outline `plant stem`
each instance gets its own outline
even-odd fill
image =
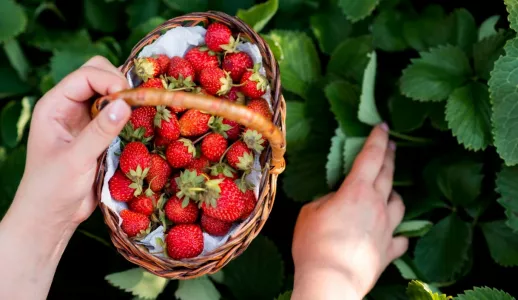
[[[211,133],[213,132],[210,131],[206,133],[197,139],[193,142],[193,145],[195,145],[204,138]]]
[[[414,184],[412,180],[404,180],[400,181],[393,181],[393,186],[412,186]]]
[[[77,229],[77,231],[83,234],[88,237],[93,239],[110,248],[111,250],[112,248],[110,243],[109,243],[104,239],[85,230],[81,229]]]
[[[434,142],[433,140],[425,138],[409,136],[409,135],[404,134],[394,131],[389,131],[389,133],[390,135],[400,139],[412,142],[426,144],[430,144]]]

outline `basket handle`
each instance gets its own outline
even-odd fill
[[[217,98],[213,96],[202,94],[197,94],[180,91],[170,91],[152,88],[132,88],[98,98],[93,104],[91,110],[92,119],[109,103],[117,99],[123,99],[131,106],[158,106],[162,105],[170,107],[175,106],[185,107],[189,109],[196,109],[234,121],[246,127],[259,132],[265,138],[269,141],[272,149],[272,169],[269,171],[274,174],[279,174],[283,172],[285,168],[285,164],[284,155],[286,150],[285,139],[279,128],[269,120],[258,114],[246,108],[246,106],[236,104],[229,101]]]

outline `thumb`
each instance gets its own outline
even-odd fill
[[[81,158],[81,161],[89,163],[95,161],[110,144],[113,140],[121,131],[131,115],[131,107],[124,101],[119,99],[112,102],[107,106],[88,124],[74,141],[72,147],[73,157]]]

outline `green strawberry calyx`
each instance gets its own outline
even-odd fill
[[[244,193],[248,190],[253,190],[255,187],[252,183],[248,181],[244,178],[240,178],[240,179],[235,180],[235,182],[238,187],[241,191],[243,193]]]
[[[263,136],[258,131],[250,129],[247,129],[243,135],[243,140],[249,149],[251,149],[259,153],[260,153],[265,149],[262,145],[264,142]]]
[[[198,202],[199,200],[199,204],[200,208],[203,203],[205,203],[208,207],[209,205],[215,208],[217,205],[217,201],[219,198],[221,193],[221,189],[220,185],[223,181],[223,179],[210,179],[212,180],[207,180],[205,183],[205,191],[199,195]]]
[[[154,123],[155,127],[161,128],[162,122],[163,119],[165,122],[169,122],[171,120],[172,116],[171,111],[164,106],[156,106],[157,112],[154,118]]]
[[[226,71],[224,71],[224,77],[221,77],[219,80],[221,84],[221,86],[217,93],[215,94],[219,95],[219,96],[228,94],[230,90],[233,86],[233,82],[230,76],[230,73]]]
[[[192,154],[194,158],[196,155],[196,149],[192,141],[188,139],[184,138],[181,138],[177,140],[183,143],[186,148],[187,146],[188,153]]]
[[[212,116],[209,120],[208,126],[215,132],[221,134],[227,140],[228,136],[226,132],[231,129],[232,129],[232,125],[225,124],[223,123],[224,117]]]
[[[176,195],[178,198],[183,199],[182,206],[183,207],[187,206],[189,200],[192,199],[198,201],[200,193],[205,191],[204,182],[205,184],[206,178],[202,175],[198,175],[195,170],[186,170],[181,172],[179,177],[175,179],[178,187],[178,191]],[[183,205],[185,201],[185,206]]]
[[[219,176],[217,175],[222,174],[225,176],[230,178],[234,178],[234,174],[237,172],[231,166],[226,163],[222,162],[215,164],[209,168],[210,170],[210,175],[215,176]]]
[[[153,135],[152,135],[148,137],[144,137],[145,131],[146,131],[145,127],[134,128],[133,124],[131,122],[127,122],[123,128],[119,136],[124,142],[130,142],[139,141],[145,144],[147,144],[153,139]]]
[[[254,157],[252,153],[246,152],[241,156],[239,158],[239,162],[237,163],[237,167],[241,170],[245,171],[249,171],[252,170],[254,162]]]
[[[135,73],[145,82],[154,76],[156,66],[155,63],[147,58],[136,58],[135,60],[134,58]]]

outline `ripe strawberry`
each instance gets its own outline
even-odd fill
[[[227,222],[232,222],[238,220],[241,215],[242,215],[244,207],[244,202],[241,194],[242,194],[237,185],[234,181],[228,178],[223,179],[214,179],[210,180],[205,183],[206,192],[199,195],[198,200],[202,202],[202,206],[201,207],[204,213],[211,217]]]
[[[117,169],[113,176],[112,176],[108,182],[109,186],[109,190],[111,195],[113,199],[118,200],[116,201],[126,202],[132,199],[136,194],[136,189],[133,184],[131,179],[124,175],[120,169]]]
[[[160,136],[156,136],[155,140],[154,138],[154,143],[156,148],[162,148],[162,147],[166,148],[169,144],[171,141],[164,138]]]
[[[217,67],[213,67],[211,68],[206,68],[201,71],[199,80],[202,87],[211,95],[223,95],[227,94],[230,90],[232,86],[232,81],[228,73]]]
[[[183,138],[174,141],[170,143],[166,151],[166,155],[168,163],[174,168],[182,168],[190,164],[194,158],[195,154],[196,154],[196,150],[193,144],[190,140]]]
[[[195,223],[198,217],[199,209],[195,203],[191,201],[185,201],[181,199],[176,196],[174,196],[169,199],[165,205],[164,210],[166,215],[168,219],[177,224],[184,224]]]
[[[122,223],[121,227],[124,232],[129,236],[127,237],[133,237],[137,235],[143,231],[147,231],[149,227],[150,223],[149,218],[145,215],[125,209],[121,211],[120,216],[122,219]]]
[[[153,57],[157,60],[158,64],[160,67],[160,73],[162,74],[167,72],[170,62],[170,60],[168,56],[164,54],[160,54],[158,55],[154,55]]]
[[[167,182],[172,171],[170,166],[164,158],[157,154],[151,154],[151,161],[150,168],[146,177],[147,182],[148,181],[150,188],[153,192],[159,192],[164,187]]]
[[[205,42],[208,48],[213,51],[218,52],[225,50],[231,50],[235,48],[236,40],[232,37],[232,33],[229,27],[221,23],[211,23],[207,28],[205,38]]]
[[[252,111],[261,115],[267,119],[272,121],[272,113],[269,106],[268,102],[265,99],[261,98],[256,98],[258,99],[253,99],[248,102],[247,104],[247,108]]]
[[[206,158],[203,154],[199,157],[194,159],[186,168],[186,169],[199,171],[197,172],[199,173],[203,173],[209,168],[210,164],[210,163],[207,157]]]
[[[190,109],[183,114],[179,119],[180,131],[182,136],[187,137],[199,136],[209,131],[209,126],[208,124],[211,117],[211,114],[202,113],[200,110]]]
[[[256,205],[257,201],[255,194],[253,190],[248,189],[246,192],[242,193],[243,200],[245,205],[243,213],[240,219],[243,220],[247,219],[250,216],[254,209]]]
[[[225,71],[229,72],[231,77],[234,82],[240,82],[241,78],[246,70],[253,68],[253,62],[251,57],[245,52],[237,52],[233,53],[230,53],[226,55],[223,61],[222,66]]]
[[[139,178],[144,179],[149,169],[151,162],[151,156],[147,148],[143,143],[139,142],[129,142],[124,148],[120,156],[120,167],[123,172],[131,177]]]
[[[230,166],[236,169],[247,171],[252,169],[254,162],[254,158],[253,153],[247,146],[243,141],[237,141],[231,145],[226,155],[227,160]]]
[[[202,253],[204,246],[203,234],[199,225],[193,224],[180,224],[172,227],[166,237],[165,242],[168,256],[176,260],[196,257]]]
[[[176,115],[172,114],[171,111],[164,106],[157,106],[157,112],[154,118],[154,125],[156,129],[158,135],[166,140],[170,141],[177,140],[180,136],[180,128],[178,120]]]
[[[138,87],[145,88],[151,88],[164,89],[166,88],[166,84],[164,80],[160,78],[151,78],[145,82],[144,82]]]
[[[232,223],[228,222],[225,222],[209,216],[205,214],[202,214],[201,219],[201,225],[204,231],[211,235],[216,236],[223,236],[228,233],[231,227],[232,227]]]
[[[203,140],[201,144],[201,151],[208,160],[212,162],[218,162],[221,158],[225,151],[228,145],[227,140],[221,135],[217,133],[209,133]]]
[[[211,67],[219,67],[219,62],[218,58],[214,52],[209,51],[207,47],[195,47],[187,51],[184,57],[194,68],[197,75],[203,69]]]
[[[145,195],[141,195],[137,197],[132,199],[128,204],[131,211],[142,214],[148,216],[149,216],[153,213],[154,207],[154,203],[153,205],[154,200],[152,198]]]
[[[237,140],[238,139],[241,132],[241,127],[239,123],[227,119],[223,119],[223,124],[230,126],[230,129],[226,130],[226,132],[228,140],[233,141]]]
[[[153,136],[154,132],[153,122],[156,111],[155,107],[149,106],[143,106],[137,108],[133,110],[129,121],[125,126],[121,134],[122,138],[128,141],[138,141]]]
[[[259,98],[265,94],[268,84],[268,80],[255,69],[253,71],[249,70],[245,71],[241,79],[240,84],[242,84],[241,89],[240,89],[243,94],[251,98]]]
[[[177,114],[181,113],[187,110],[187,108],[185,107],[173,106],[169,106],[171,107],[168,107],[171,111]]]
[[[143,57],[134,59],[135,72],[145,83],[150,79],[159,76],[162,72],[163,65],[161,65],[157,59],[152,57]]]
[[[240,92],[240,88],[235,86],[231,88],[228,94],[223,97],[234,103],[244,105],[245,101],[245,97],[244,97],[243,93]]]
[[[239,137],[241,129],[241,126],[236,122],[216,116],[212,116],[209,121],[209,127],[215,132],[230,140],[237,140]]]
[[[180,177],[181,173],[176,173],[176,174],[172,176],[170,183],[169,188],[170,193],[175,194],[178,192],[178,186],[177,179]]]
[[[167,75],[171,77],[173,86],[169,86],[172,88],[179,88],[183,87],[192,88],[194,85],[194,81],[196,80],[195,76],[196,74],[193,66],[185,59],[178,56],[171,58],[169,67],[167,71]]]
[[[210,174],[212,178],[221,179],[230,178],[234,180],[238,179],[239,177],[239,173],[238,175],[237,171],[232,168],[227,164],[223,162],[221,163],[217,163],[210,167]]]

